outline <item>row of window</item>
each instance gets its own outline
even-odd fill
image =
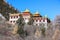
[[[16,23],[16,21],[10,21],[10,23]]]
[[[20,16],[11,16],[11,20],[13,18],[18,18]]]
[[[40,23],[41,21],[42,20],[39,20]],[[44,22],[46,21],[44,20],[42,21]],[[38,21],[37,19],[36,22],[38,22]]]
[[[12,22],[15,23],[17,21],[10,21],[12,24]],[[40,23],[41,21],[42,20],[39,20]],[[42,21],[44,22],[46,21],[44,20]],[[36,22],[38,22],[38,21],[37,19]]]
[[[37,26],[38,25],[42,25],[42,24],[34,24]],[[45,26],[45,25],[44,23],[43,26]]]

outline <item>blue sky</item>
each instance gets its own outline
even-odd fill
[[[32,12],[30,13],[35,13],[36,11],[40,11],[39,12],[42,16],[47,15],[48,15],[48,16],[52,21],[54,19],[56,15],[60,15],[60,0],[6,0],[6,2],[7,2],[15,8],[19,10],[21,12],[23,12],[26,8],[30,10]]]

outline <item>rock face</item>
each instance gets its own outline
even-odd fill
[[[57,28],[52,38],[54,40],[60,40],[60,30],[58,29]]]
[[[7,23],[6,18],[5,20],[4,16],[0,15],[0,34],[6,35],[7,34],[11,31],[13,26]]]
[[[35,34],[36,37],[40,37],[41,36],[41,32],[37,27]]]
[[[0,16],[0,40],[24,40],[18,35],[12,35],[12,33],[11,32],[14,27],[11,25],[5,22],[7,21],[3,20],[2,16],[1,18]]]
[[[2,35],[2,37],[0,34],[0,40],[24,40],[18,35],[6,36]]]
[[[54,20],[54,21],[53,25],[54,23],[54,27],[53,27],[55,31],[54,32],[54,33],[52,37],[53,40],[60,40],[60,15],[57,15]]]
[[[60,15],[57,15],[54,21],[55,27],[56,28],[60,29]]]
[[[14,35],[11,33],[13,30],[14,26],[12,26],[12,25],[7,23],[6,20],[4,20],[1,16],[0,18],[0,40],[24,40],[18,35]]]
[[[18,26],[16,24],[12,31],[12,34],[17,34]]]

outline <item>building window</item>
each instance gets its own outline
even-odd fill
[[[18,18],[18,16],[15,17]]]
[[[41,22],[41,20],[38,21]]]
[[[42,21],[45,22],[45,20]]]
[[[14,17],[15,19],[15,16]]]
[[[15,23],[15,21],[12,22]]]
[[[13,22],[11,21],[10,21],[11,23]]]
[[[11,15],[11,20],[13,18]]]
[[[38,25],[37,23],[36,26]]]

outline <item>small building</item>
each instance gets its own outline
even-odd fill
[[[44,27],[47,28],[47,23],[49,22],[47,16],[43,17],[38,13],[40,12],[36,12],[33,16],[33,21],[34,19],[33,25],[41,26],[39,25],[44,24]]]
[[[28,23],[30,18],[31,18],[31,14],[29,10],[27,8],[23,13],[22,11],[22,15],[24,20],[26,24]]]
[[[10,14],[9,17],[9,23],[13,24],[13,26],[20,17],[20,13],[13,13],[15,14]]]

